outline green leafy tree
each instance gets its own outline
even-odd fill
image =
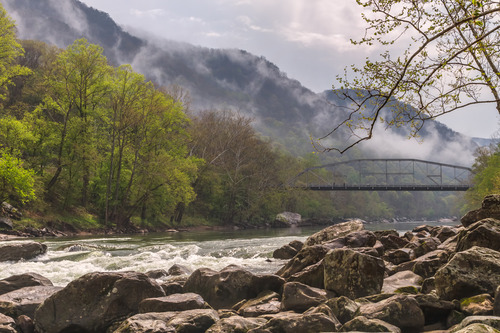
[[[484,148],[479,149],[477,153],[476,160],[473,166],[473,171],[474,175],[473,182],[474,186],[466,192],[467,203],[464,208],[464,212],[471,209],[475,209],[479,206],[486,195],[498,193],[500,192],[500,153],[499,146],[496,147]]]
[[[18,65],[15,62],[17,57],[22,56],[24,51],[16,38],[15,23],[8,15],[6,11],[0,3],[0,100],[6,99],[7,86],[12,83],[12,79],[21,75],[26,75],[30,73],[28,68]]]
[[[17,203],[24,203],[36,199],[35,188],[35,182],[34,173],[32,170],[24,168],[22,160],[6,151],[0,151],[0,201],[6,201],[6,200]]]
[[[324,149],[344,152],[359,143],[372,137],[375,126],[379,122],[388,127],[409,126],[411,130],[410,136],[416,136],[426,121],[475,104],[493,104],[500,113],[500,55],[498,51],[500,47],[500,3],[496,1],[470,0],[434,0],[424,1],[402,0],[356,0],[365,11],[363,17],[367,25],[365,37],[353,44],[363,46],[378,45],[386,49],[381,55],[379,60],[368,59],[363,67],[352,66],[343,76],[339,76],[337,94],[346,101],[350,110],[348,116],[328,133],[316,141],[321,147],[325,141]],[[345,130],[351,134],[348,142],[331,144],[325,139]]]
[[[109,91],[107,78],[111,69],[102,53],[102,48],[96,45],[89,44],[86,40],[82,39],[76,41],[65,50],[58,55],[53,72],[49,73],[47,79],[50,86],[50,93],[41,107],[50,111],[52,119],[57,119],[59,140],[56,159],[56,170],[47,185],[49,193],[59,181],[62,173],[64,177],[65,199],[71,198],[80,188],[80,203],[86,208],[88,201],[89,187],[93,171],[98,162],[96,149],[97,145],[95,133],[98,129],[102,100]]]

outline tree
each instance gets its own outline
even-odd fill
[[[26,75],[30,73],[30,70],[15,63],[16,58],[23,55],[23,50],[16,38],[16,34],[14,21],[9,17],[6,11],[0,3],[0,101],[6,98],[6,92],[5,88],[11,83],[13,78],[22,75]]]
[[[66,169],[66,189],[74,193],[76,189],[80,188],[80,199],[82,206],[86,207],[88,203],[88,194],[92,167],[96,165],[96,145],[94,133],[96,132],[102,100],[109,91],[109,87],[107,79],[111,69],[102,53],[102,48],[96,45],[89,44],[84,38],[76,41],[65,50],[58,55],[53,72],[48,75],[47,79],[51,89],[50,95],[46,99],[42,107],[53,111],[52,118],[59,119],[59,143],[57,148],[56,171],[46,187],[49,191],[57,184],[64,169]]]
[[[477,104],[493,104],[500,113],[500,13],[500,2],[480,0],[430,0],[424,1],[402,0],[356,0],[367,12],[362,16],[367,25],[365,37],[352,44],[371,46],[375,44],[386,48],[379,60],[367,60],[363,68],[353,66],[337,79],[339,84],[337,95],[348,103],[348,116],[324,136],[315,142],[326,150],[335,150],[342,153],[359,143],[372,137],[376,124],[380,122],[389,127],[410,126],[410,136],[417,136],[425,122],[445,114]],[[332,138],[344,130],[350,134],[350,139],[344,144],[327,144],[327,138]],[[400,54],[395,54],[403,45],[407,45]]]
[[[23,162],[17,157],[5,151],[0,151],[0,201],[9,200],[19,203],[24,203],[36,199],[35,190],[35,185],[34,172],[31,170],[23,167]]]

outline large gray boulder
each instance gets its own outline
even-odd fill
[[[433,277],[437,270],[447,263],[449,256],[448,252],[441,250],[435,250],[424,255],[414,260],[413,259],[413,264],[412,271],[418,275],[422,276],[424,278],[428,278]]]
[[[33,242],[29,241],[31,242],[11,243],[0,246],[0,261],[18,261],[23,259],[28,260],[34,258],[39,255],[44,254],[47,250],[47,245],[37,242]]]
[[[468,227],[473,224],[483,219],[488,218],[492,218],[500,220],[500,194],[492,194],[494,195],[489,195],[484,198],[482,204],[481,208],[469,212],[461,218],[461,222],[464,227]]]
[[[325,304],[330,307],[333,313],[338,320],[343,324],[355,318],[358,314],[359,308],[359,304],[345,296],[339,296],[341,297],[330,298]]]
[[[114,273],[89,273],[71,282],[67,286],[50,297],[36,310],[34,319],[36,328],[40,333],[74,332],[104,332],[114,322],[138,313],[138,305],[143,299],[166,296],[160,285],[142,273],[130,272]]]
[[[0,314],[0,332],[3,333],[19,333],[19,331],[16,324],[14,319],[1,313]]]
[[[267,323],[267,320],[263,318],[246,318],[239,316],[235,315],[220,320],[208,329],[205,333],[229,333],[248,332],[249,330],[257,328]]]
[[[39,274],[29,272],[31,273],[27,273],[11,276],[7,278],[0,280],[0,295],[19,289],[26,287],[33,286],[53,286],[52,282],[48,279],[44,277]]]
[[[360,316],[355,318],[344,324],[340,330],[340,332],[380,332],[401,333],[401,329],[395,326],[381,320],[377,319],[370,319]]]
[[[282,309],[285,311],[290,311],[303,312],[309,309],[327,301],[329,295],[324,289],[314,288],[301,283],[295,282],[289,282],[284,285],[283,289],[282,302]]]
[[[268,314],[275,314],[280,312],[281,308],[281,302],[278,300],[282,297],[277,293],[272,291],[268,291],[260,294],[255,298],[245,302],[239,306],[238,310],[238,314],[244,317],[256,317]]]
[[[466,250],[474,246],[478,246],[492,249],[500,252],[500,220],[489,218],[474,223],[464,230],[459,233],[456,250],[458,252]]]
[[[361,305],[359,311],[360,315],[370,319],[378,319],[398,327],[403,331],[420,331],[424,328],[425,320],[424,315],[417,302],[415,299],[409,296],[401,295],[396,295],[376,303],[370,303]]]
[[[0,295],[0,313],[6,314],[15,318],[21,315],[26,315],[33,318],[36,308],[41,304],[49,297],[63,288],[59,287],[49,286],[32,286],[30,287],[26,287],[19,289]]]
[[[301,271],[307,267],[318,263],[323,259],[330,249],[322,245],[313,245],[302,248],[290,261],[288,261],[281,269],[280,268],[276,274],[286,279],[295,274]]]
[[[162,297],[150,298],[145,299],[140,302],[138,308],[139,313],[156,312],[183,311],[197,309],[205,309],[209,307],[200,295],[193,293],[187,293],[183,294],[175,294],[167,296]]]
[[[284,228],[297,226],[301,223],[302,219],[301,215],[297,213],[289,212],[284,212],[277,214],[274,221],[273,222],[273,227]]]
[[[380,293],[383,285],[385,270],[385,266],[383,260],[379,258],[357,252],[351,249],[334,249],[325,256],[324,263],[324,281],[325,289],[332,291],[339,295],[348,297],[352,299]]]
[[[382,292],[385,293],[393,293],[397,290],[401,288],[408,287],[412,287],[416,289],[420,289],[420,286],[423,280],[422,277],[410,271],[401,271],[384,279],[383,283]]]
[[[323,260],[320,260],[318,263],[308,266],[302,270],[290,276],[287,280],[289,282],[299,282],[307,285],[313,287],[320,288],[324,288],[324,271]]]
[[[334,225],[326,228],[308,237],[304,245],[309,246],[325,243],[333,240],[337,238],[346,236],[352,232],[364,230],[364,226],[361,220],[352,220],[350,221]]]
[[[490,326],[492,328],[500,331],[500,317],[492,316],[469,316],[464,319],[461,323],[449,329],[449,333],[455,333],[459,332],[465,328],[475,324],[486,326]],[[463,332],[469,332],[473,333],[474,331],[468,330]],[[491,331],[485,331],[488,332],[493,332]]]
[[[292,312],[282,312],[278,314],[270,316],[271,318],[266,324],[258,328],[248,331],[248,333],[267,332],[294,333],[307,333],[330,332],[334,332],[338,330],[339,322],[335,319],[323,313],[308,313],[300,314]]]
[[[435,285],[438,296],[443,299],[447,300],[460,299],[480,294],[487,293],[493,295],[498,285],[500,285],[500,252],[495,251],[487,248],[477,247],[472,248],[455,254],[448,263],[439,269],[435,275]]]
[[[231,265],[218,272],[207,268],[201,268],[194,271],[190,276],[184,285],[184,292],[192,292],[201,295],[206,302],[215,309],[230,308],[241,300],[254,298],[263,291],[268,290],[279,292],[284,283],[283,279],[277,276],[270,275],[258,276],[238,266]]]
[[[216,311],[211,309],[197,309],[178,312],[162,312],[138,314],[130,317],[121,323],[121,325],[112,333],[176,333],[180,332],[193,333],[202,333],[206,331],[220,319]]]

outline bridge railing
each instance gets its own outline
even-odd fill
[[[319,190],[340,191],[344,190],[355,191],[464,191],[471,187],[472,170],[467,167],[421,160],[413,159],[357,159],[307,168],[298,174],[288,182],[288,186],[298,188],[307,188],[313,190]]]

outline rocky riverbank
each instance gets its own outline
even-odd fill
[[[395,231],[366,231],[361,221],[355,220],[328,227],[310,237],[303,243],[295,241],[275,251],[276,260],[287,260],[275,274],[256,275],[240,267],[230,266],[220,271],[204,268],[191,272],[180,265],[145,273],[129,272],[97,272],[87,274],[71,282],[65,287],[54,287],[50,280],[30,272],[0,280],[0,332],[210,332],[289,333],[332,332],[500,332],[500,196],[485,197],[482,208],[463,217],[461,226],[451,227],[422,226],[401,236]],[[0,248],[0,260],[20,260],[15,254],[24,253],[29,258],[47,250],[32,243],[24,243],[31,244],[28,250]]]

